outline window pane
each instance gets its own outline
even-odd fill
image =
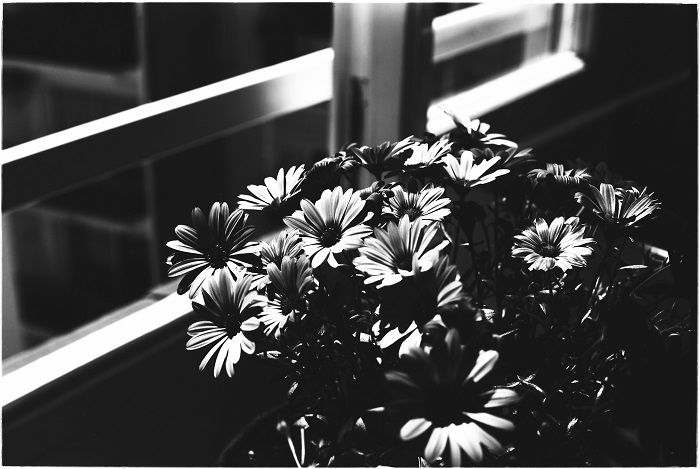
[[[552,51],[555,23],[560,24],[554,19],[561,16],[561,6],[536,4],[530,5],[506,6],[490,3],[473,5],[463,8],[454,8],[460,4],[449,5],[439,11],[444,13],[434,19],[435,50],[431,97],[437,99],[458,93],[491,80],[547,55]]]
[[[3,215],[3,358],[78,327],[147,295],[158,284],[167,281],[165,260],[168,254],[165,243],[174,238],[173,229],[176,225],[190,223],[190,211],[196,204],[206,210],[214,201],[226,201],[232,206],[248,184],[261,183],[266,176],[273,175],[279,167],[314,161],[326,155],[328,103],[318,105],[157,160],[152,163],[137,166],[19,210]],[[269,221],[250,220],[257,225],[259,236],[275,227]]]
[[[445,3],[441,2],[433,4],[433,16],[438,17],[461,9],[468,8],[479,4],[477,3]]]
[[[480,84],[499,75],[517,68],[522,62],[526,36],[521,34],[473,51],[468,52],[449,60],[434,64],[431,97],[435,99],[459,92]]]
[[[163,98],[328,47],[330,43],[332,23],[332,5],[328,3],[299,4],[269,3],[155,3],[135,4],[60,3],[56,4],[3,4],[3,147],[13,146],[26,141],[148,102]]]

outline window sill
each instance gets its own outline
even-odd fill
[[[175,291],[176,281],[154,289],[147,297],[116,311],[73,332],[50,341],[33,349],[23,352],[3,361],[3,373],[0,379],[1,403],[3,407],[76,370],[186,315],[192,311],[191,303],[188,297],[171,293],[161,299],[165,292]]]

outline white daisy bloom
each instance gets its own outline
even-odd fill
[[[419,347],[412,347],[400,360],[412,363],[411,372],[389,371],[386,376],[393,399],[386,406],[376,409],[380,411],[390,408],[397,412],[404,412],[409,416],[399,431],[399,437],[406,442],[421,437],[426,441],[421,454],[430,464],[440,457],[449,458],[450,466],[461,467],[463,455],[476,464],[483,460],[485,450],[494,455],[500,455],[504,449],[503,444],[492,434],[491,430],[512,431],[515,425],[509,420],[492,412],[497,409],[516,403],[520,397],[513,389],[483,385],[482,380],[494,367],[500,354],[493,350],[481,350],[472,366],[465,361],[464,348],[460,343],[459,334],[455,329],[450,329],[445,336],[446,355],[429,353]],[[445,356],[449,361],[444,364]]]
[[[500,156],[496,156],[492,158],[483,160],[477,164],[473,164],[475,160],[474,155],[471,151],[462,151],[459,160],[452,155],[448,155],[444,158],[443,163],[446,171],[451,180],[465,188],[467,188],[492,182],[498,177],[508,174],[510,170],[503,168],[493,170],[501,160]]]
[[[289,226],[298,230],[301,237],[304,251],[311,260],[311,265],[315,269],[326,262],[332,267],[338,267],[339,263],[335,256],[346,250],[355,249],[363,245],[363,239],[371,234],[372,230],[369,226],[363,224],[364,220],[361,216],[365,203],[351,188],[343,193],[342,187],[337,187],[332,191],[328,189],[323,192],[320,199],[314,203],[305,198],[300,202],[301,210],[297,210],[292,216],[284,218],[284,222]]]
[[[264,185],[248,185],[247,188],[252,195],[246,194],[238,195],[239,201],[238,205],[241,210],[258,211],[271,207],[279,207],[284,201],[293,196],[298,192],[298,184],[301,179],[304,172],[304,165],[293,166],[285,173],[283,169],[279,169],[278,173],[276,178],[266,177],[264,181]]]
[[[400,220],[404,215],[408,216],[411,222],[418,220],[425,222],[431,222],[440,221],[450,215],[450,209],[445,207],[450,204],[450,199],[443,196],[445,188],[428,186],[421,189],[416,193],[405,191],[401,185],[391,188],[394,196],[388,200],[388,204],[384,206],[382,210],[384,214],[392,215],[396,220]]]
[[[187,332],[190,337],[186,345],[186,350],[195,350],[206,347],[211,347],[199,365],[199,371],[203,370],[215,355],[214,376],[218,377],[224,369],[229,377],[234,376],[234,365],[239,362],[242,352],[249,355],[255,352],[255,344],[244,333],[256,330],[261,323],[255,315],[264,304],[264,298],[258,295],[252,287],[252,279],[248,276],[236,281],[225,271],[218,271],[202,290],[203,304],[192,302],[196,312],[206,314],[214,319],[195,322],[189,327]]]

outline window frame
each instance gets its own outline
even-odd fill
[[[340,16],[350,11],[346,32],[334,35],[334,47],[251,72],[67,129],[2,151],[3,213],[21,208],[37,199],[138,162],[155,159],[325,101],[331,101],[330,150],[340,142],[351,140],[348,119],[359,99],[350,95],[348,80],[360,78],[361,87],[370,88],[371,106],[361,111],[365,127],[377,132],[377,125],[389,122],[377,113],[388,105],[394,114],[419,116],[412,125],[426,124],[429,131],[441,134],[451,129],[440,107],[468,105],[474,118],[583,70],[583,63],[574,51],[563,50],[535,68],[520,70],[455,96],[432,103],[426,101],[424,88],[418,105],[408,110],[404,93],[392,93],[390,103],[381,102],[388,77],[405,76],[417,67],[468,50],[472,46],[456,43],[458,26],[471,27],[476,19],[462,11],[454,12],[448,29],[443,18],[425,28],[429,10],[418,4],[376,4],[368,6],[340,4],[336,6],[335,23],[348,21]],[[81,328],[74,332],[3,361],[1,404],[6,409],[55,381],[191,313],[190,299],[175,294],[172,282],[151,291],[149,304],[134,310],[127,307]],[[371,26],[376,34],[386,34],[385,25],[390,24],[399,44],[419,44],[424,60],[408,63],[403,59],[384,64],[380,59],[388,48],[377,48],[365,41],[365,58],[353,52],[353,40],[361,31],[356,24],[367,16],[380,19]],[[470,8],[481,21],[509,21],[511,25],[528,13],[520,6],[494,3]],[[482,29],[482,33],[466,36],[479,45],[499,39],[499,35]],[[521,82],[524,76],[532,78],[530,84],[504,96],[493,93]],[[404,128],[394,126],[384,138],[392,138]],[[501,37],[513,33],[511,26],[500,29]],[[101,158],[94,158],[95,149],[100,149]],[[414,90],[425,84],[411,83]],[[143,142],[134,149],[133,141]],[[372,10],[359,12],[359,7]]]

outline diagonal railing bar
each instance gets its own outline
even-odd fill
[[[103,176],[136,163],[163,156],[248,127],[330,100],[332,91],[332,74],[333,50],[328,48],[292,60],[254,71],[64,130],[2,151],[3,212],[15,209],[97,177]]]

